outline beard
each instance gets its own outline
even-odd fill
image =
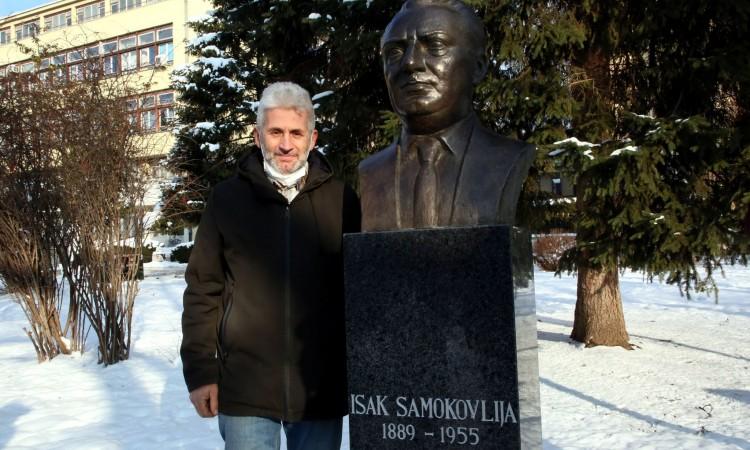
[[[273,169],[282,174],[287,175],[299,170],[306,164],[311,150],[308,150],[302,153],[297,160],[291,167],[287,168],[281,167],[276,160],[273,152],[268,152],[264,145],[262,143],[260,146],[262,154],[264,159]]]

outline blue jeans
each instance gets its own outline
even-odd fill
[[[251,416],[231,416],[219,414],[219,430],[224,441],[226,450],[280,450],[280,431],[283,426],[287,441],[287,450],[340,450],[342,435],[342,418],[330,420],[289,422],[281,422],[274,419]]]

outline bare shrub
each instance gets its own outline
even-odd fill
[[[137,121],[126,106],[126,100],[136,94],[125,77],[104,77],[95,61],[87,61],[86,76],[73,82],[28,74],[14,74],[0,81],[0,110],[3,120],[0,130],[0,200],[0,276],[10,291],[14,292],[30,323],[29,333],[40,361],[83,347],[85,336],[83,315],[98,339],[99,362],[107,365],[128,358],[133,307],[138,287],[137,277],[144,237],[144,198],[147,181],[145,157],[147,152],[146,137],[138,132]],[[67,322],[63,328],[60,323],[63,283],[69,287]],[[58,263],[62,270],[62,277],[57,276]]]
[[[21,306],[29,322],[29,328],[24,329],[33,344],[40,362],[82,348],[82,337],[73,333],[78,330],[79,315],[69,312],[65,329],[61,323],[61,314],[63,290],[57,279],[56,254],[65,234],[65,226],[61,218],[62,195],[53,186],[59,185],[59,173],[56,168],[58,156],[51,138],[56,115],[55,99],[46,93],[32,76],[14,74],[0,81],[0,137],[0,253],[0,277]]]
[[[60,159],[61,185],[65,198],[64,214],[72,229],[70,240],[72,251],[70,265],[71,284],[78,283],[78,300],[98,340],[99,362],[108,365],[129,358],[131,325],[135,297],[138,290],[138,269],[142,256],[145,208],[143,203],[147,182],[147,177],[142,159],[146,152],[145,138],[137,132],[136,122],[127,109],[125,99],[134,94],[122,80],[102,79],[91,77],[70,87],[72,95],[65,96],[65,110],[74,112],[67,118],[79,125],[65,136],[66,145]]]
[[[533,256],[536,263],[543,271],[556,271],[561,257],[565,251],[575,246],[575,236],[568,234],[558,233],[542,234],[536,238],[533,244]]]

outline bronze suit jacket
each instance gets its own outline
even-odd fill
[[[453,148],[456,155],[438,174],[438,227],[450,227],[501,224],[513,224],[518,197],[529,168],[534,158],[535,146],[501,136],[483,127],[473,113],[461,126],[463,131],[452,134],[452,144],[445,147]],[[418,167],[415,155],[411,154],[401,142],[409,137],[403,135],[388,147],[365,159],[359,166],[359,173],[362,213],[362,231],[381,231],[413,228],[413,206],[414,184]]]

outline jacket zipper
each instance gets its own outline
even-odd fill
[[[291,282],[291,223],[290,204],[285,207],[285,263],[285,291],[284,298],[285,306],[285,336],[284,391],[284,414],[286,420],[289,417],[290,381],[290,372],[291,332],[291,290],[290,286]]]

